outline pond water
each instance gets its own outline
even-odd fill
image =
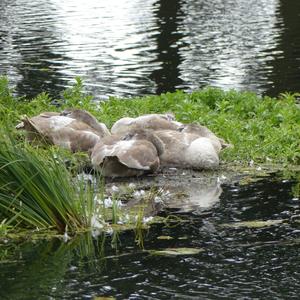
[[[201,0],[109,0],[69,1],[51,0],[0,0],[0,74],[8,75],[18,95],[33,96],[42,91],[47,91],[53,96],[58,96],[61,91],[72,83],[75,76],[82,76],[88,90],[98,97],[102,95],[135,96],[154,94],[180,89],[191,91],[207,85],[217,86],[225,89],[252,90],[259,94],[276,95],[283,91],[299,92],[300,72],[300,2],[296,0],[217,0],[213,1]]]
[[[6,253],[1,245],[0,299],[93,299],[97,296],[112,296],[118,299],[298,299],[300,291],[300,256],[299,247],[300,239],[299,206],[299,183],[294,179],[285,180],[280,176],[273,174],[248,183],[244,180],[222,184],[218,200],[201,209],[181,210],[170,207],[161,212],[162,216],[173,215],[173,220],[180,218],[180,223],[154,224],[144,235],[144,250],[136,246],[134,232],[121,232],[118,237],[100,237],[96,240],[86,236],[65,243],[59,239],[47,241],[24,242],[17,246],[5,246]],[[198,254],[173,256],[151,255],[148,251],[158,249],[186,247],[202,250]],[[271,220],[275,222],[265,224],[249,222],[257,220],[264,221]],[[203,197],[200,192],[199,197],[199,206]]]

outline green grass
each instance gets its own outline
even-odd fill
[[[189,94],[179,91],[175,93],[168,93],[157,96],[148,96],[139,98],[127,99],[112,98],[105,102],[94,101],[93,96],[84,94],[81,80],[77,78],[74,87],[66,90],[58,101],[62,104],[62,108],[69,107],[80,107],[88,110],[109,127],[118,119],[125,116],[135,117],[142,114],[153,113],[173,112],[177,120],[188,123],[195,122],[205,125],[228,142],[232,143],[234,147],[223,152],[221,158],[224,163],[246,163],[253,159],[256,163],[292,164],[300,165],[300,104],[296,102],[296,98],[300,94],[282,94],[278,99],[267,97],[260,97],[251,92],[224,91],[214,88],[208,88]],[[30,101],[22,98],[13,97],[8,87],[8,79],[3,76],[0,80],[0,125],[7,126],[14,132],[14,128],[23,113],[31,116],[47,110],[58,110],[51,104],[51,100],[46,94],[42,94]]]
[[[46,154],[42,151],[37,151],[29,146],[17,144],[7,135],[1,132],[6,139],[1,143],[0,150],[0,216],[21,228],[31,228],[46,229],[51,228],[63,234],[67,230],[70,232],[76,232],[90,227],[90,219],[94,210],[93,205],[94,192],[82,181],[73,178],[59,157],[50,151]]]
[[[102,104],[98,117],[110,126],[118,119],[123,116],[136,116],[141,114],[150,113],[173,112],[178,120],[187,123],[196,122],[206,126],[230,143],[235,147],[224,151],[221,158],[225,162],[245,163],[251,160],[261,163],[271,162],[276,163],[295,164],[299,165],[300,161],[300,109],[296,102],[295,95],[286,94],[277,99],[267,97],[261,98],[252,93],[232,91],[227,92],[213,88],[208,88],[191,94],[180,92],[164,94],[160,96],[151,96],[126,100],[113,99]]]

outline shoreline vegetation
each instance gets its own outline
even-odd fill
[[[145,96],[140,98],[126,99],[111,98],[105,102],[84,93],[82,81],[77,77],[73,87],[66,90],[60,99],[51,99],[45,92],[30,100],[20,97],[14,97],[7,78],[0,76],[0,122],[1,126],[0,163],[0,239],[9,232],[24,230],[53,230],[61,234],[67,239],[78,232],[88,230],[96,224],[98,229],[104,228],[108,231],[127,224],[127,228],[140,229],[145,226],[145,218],[142,206],[134,211],[122,211],[120,197],[115,193],[105,194],[105,185],[99,175],[97,183],[88,184],[86,180],[80,179],[77,174],[87,160],[86,155],[80,153],[72,154],[55,147],[39,147],[27,144],[24,138],[24,133],[17,131],[15,127],[23,115],[32,116],[45,111],[60,111],[65,108],[80,108],[89,111],[101,122],[105,123],[110,128],[114,122],[122,117],[133,117],[144,114],[172,112],[178,121],[189,123],[195,122],[207,127],[235,147],[223,151],[220,157],[222,163],[219,169],[236,168],[236,173],[246,167],[255,168],[268,165],[267,170],[272,171],[275,165],[283,169],[300,171],[300,113],[299,94],[282,94],[277,98],[261,97],[249,92],[225,91],[215,88],[208,88],[188,94],[181,91],[154,96]],[[152,201],[158,194],[152,191],[148,195],[148,201]],[[128,197],[137,191],[131,190],[126,192]],[[99,190],[95,191],[94,184]]]

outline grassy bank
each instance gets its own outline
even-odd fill
[[[0,81],[0,208],[0,233],[9,228],[52,228],[62,233],[67,230],[74,232],[89,228],[94,214],[111,215],[115,223],[120,219],[114,210],[107,213],[94,207],[94,192],[86,187],[83,182],[74,180],[74,175],[63,163],[66,159],[74,165],[79,164],[81,160],[81,155],[75,155],[53,148],[38,149],[26,144],[23,135],[15,130],[15,126],[24,114],[32,116],[44,111],[54,111],[69,107],[78,107],[88,110],[109,127],[118,119],[125,116],[137,116],[141,114],[171,112],[175,114],[177,120],[187,123],[196,122],[208,127],[218,135],[235,146],[225,150],[221,155],[221,160],[225,165],[248,165],[251,160],[256,164],[279,164],[299,167],[300,161],[300,109],[296,99],[297,95],[284,94],[277,99],[266,97],[262,98],[252,93],[232,91],[227,92],[213,88],[208,88],[189,94],[183,92],[169,93],[158,96],[149,96],[131,99],[122,99],[112,98],[104,102],[83,93],[82,82],[78,79],[73,88],[66,90],[60,99],[51,99],[44,93],[31,100],[15,97],[9,88],[7,78],[1,76]],[[133,227],[142,222],[132,220]],[[59,104],[59,108],[53,105],[53,100]],[[139,213],[139,221],[143,213]]]
[[[123,116],[135,116],[146,113],[173,112],[179,121],[188,123],[196,122],[206,126],[230,143],[235,147],[222,152],[222,161],[229,163],[246,163],[252,160],[258,163],[282,163],[299,165],[300,161],[300,106],[296,104],[295,95],[284,94],[277,99],[267,97],[261,98],[252,93],[232,91],[227,92],[213,88],[209,88],[189,94],[181,92],[169,93],[159,96],[151,96],[121,101],[113,99],[102,104],[98,117],[110,126],[114,121]]]
[[[142,114],[151,113],[173,112],[177,120],[188,123],[195,122],[205,125],[229,142],[235,147],[222,152],[222,161],[226,163],[247,163],[251,160],[258,163],[279,163],[300,165],[300,107],[296,100],[297,95],[285,94],[276,99],[267,97],[261,98],[253,93],[232,91],[227,92],[214,88],[208,88],[189,94],[183,92],[169,93],[158,96],[149,96],[131,99],[121,99],[113,98],[105,102],[99,102],[96,97],[84,94],[81,80],[77,80],[73,88],[65,91],[61,99],[56,99],[62,108],[69,107],[80,107],[88,110],[109,127],[118,119],[125,116],[137,116]],[[14,127],[21,115],[26,114],[30,116],[48,110],[58,110],[50,103],[54,102],[44,93],[29,101],[26,99],[13,97],[6,78],[0,78],[0,115],[2,127],[7,126],[8,130],[14,131]]]

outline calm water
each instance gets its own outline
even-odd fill
[[[118,250],[112,249],[109,236],[101,248],[102,239],[87,242],[87,238],[70,242],[66,244],[57,239],[50,241],[38,241],[34,243],[22,243],[16,250],[11,246],[9,260],[3,260],[3,247],[0,248],[2,257],[0,277],[0,299],[91,299],[95,296],[113,296],[119,299],[299,299],[300,287],[300,253],[299,249],[300,237],[300,225],[293,216],[299,214],[299,198],[295,197],[296,181],[283,179],[275,176],[270,177],[245,185],[223,185],[219,201],[209,208],[188,212],[180,212],[172,209],[172,214],[179,216],[184,222],[177,226],[154,225],[145,235],[144,249],[163,249],[167,247],[185,247],[202,248],[203,252],[190,256],[186,255],[173,257],[153,256],[134,246],[134,233],[128,232],[119,235]],[[277,220],[285,219],[287,223],[260,228],[225,228],[223,224],[246,221],[261,220]],[[158,236],[171,236],[173,240],[159,240]],[[89,244],[95,250],[94,254],[86,248]],[[163,214],[171,214],[170,210]]]
[[[275,95],[284,91],[300,91],[300,0],[217,0],[213,1],[201,0],[96,0],[82,1],[70,0],[66,1],[54,0],[0,0],[0,73],[7,74],[19,95],[33,96],[44,90],[56,96],[79,75],[84,79],[88,90],[98,96],[103,95],[129,96],[160,93],[177,89],[189,91],[208,85],[218,86],[227,89],[251,90],[261,94]]]

